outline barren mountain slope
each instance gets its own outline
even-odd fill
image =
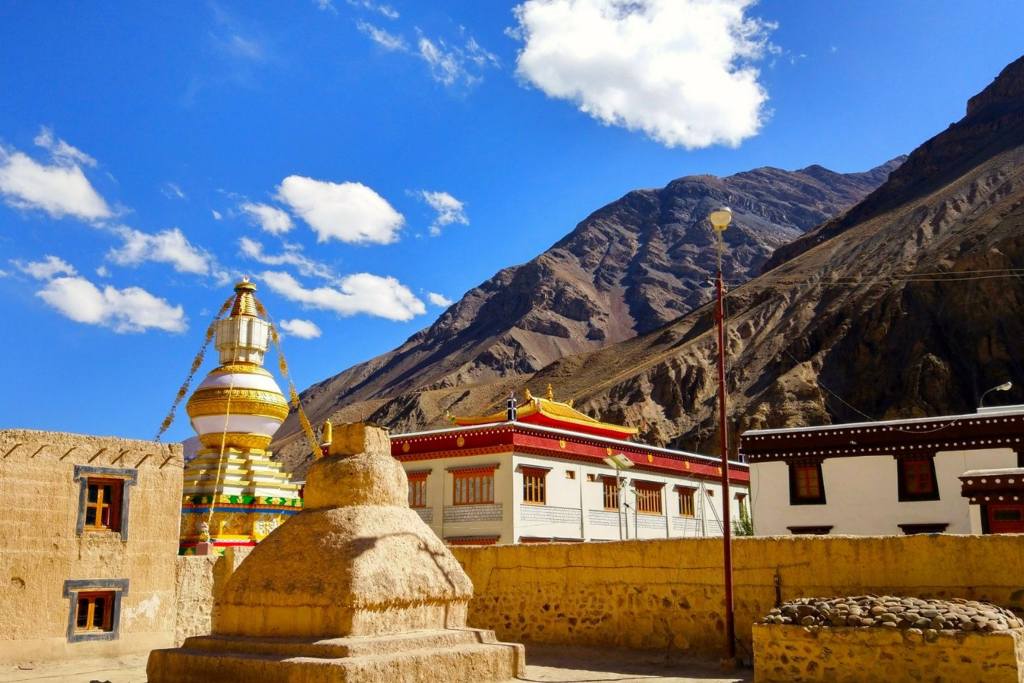
[[[314,421],[359,402],[356,414],[363,415],[391,399],[411,392],[492,382],[503,377],[527,375],[564,356],[598,348],[654,329],[706,302],[708,294],[710,236],[701,222],[710,208],[724,203],[734,208],[734,226],[728,234],[729,252],[725,267],[731,278],[744,281],[759,269],[773,250],[861,199],[878,186],[903,159],[899,158],[865,173],[838,174],[817,165],[793,172],[766,167],[724,178],[697,176],[681,178],[658,190],[637,190],[593,213],[558,243],[529,263],[505,269],[463,297],[428,328],[416,334],[397,349],[318,383],[303,393],[303,402]],[[281,430],[278,446],[297,430],[293,415]]]
[[[875,418],[973,411],[981,391],[1010,377],[1019,381],[1010,395],[1000,394],[1000,402],[1024,402],[1024,280],[1024,94],[1024,61],[1009,65],[991,86],[972,100],[966,117],[916,150],[905,163],[918,174],[896,174],[863,204],[849,211],[865,217],[765,274],[732,289],[727,299],[730,411],[733,428],[770,427]],[[342,417],[370,418],[399,430],[442,425],[444,410],[470,414],[498,404],[509,389],[542,389],[550,381],[559,397],[571,397],[588,413],[640,426],[645,441],[716,451],[714,344],[710,307],[705,306],[661,328],[596,351],[565,357],[532,375],[496,383],[401,394],[391,399],[347,408]]]

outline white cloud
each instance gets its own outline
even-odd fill
[[[758,132],[764,120],[767,95],[751,62],[762,57],[768,46],[767,35],[775,26],[744,14],[754,0],[527,0],[514,9],[519,24],[515,32],[525,42],[517,61],[517,73],[551,97],[571,100],[584,112],[603,123],[641,131],[669,147],[699,148],[719,143],[734,146]]]
[[[76,274],[76,269],[70,264],[58,257],[51,255],[46,255],[42,261],[38,261],[25,263],[16,260],[12,262],[18,269],[36,279],[43,280],[49,280],[59,275],[63,275],[72,276]]]
[[[253,223],[271,234],[283,234],[293,229],[293,223],[289,215],[284,211],[276,207],[261,203],[245,202],[238,207],[248,215]]]
[[[50,152],[54,160],[64,165],[80,165],[94,167],[98,164],[94,158],[63,140],[55,137],[50,127],[42,126],[38,135],[33,140],[34,144]]]
[[[313,339],[321,336],[321,329],[312,321],[300,319],[292,319],[290,320],[283,320],[279,322],[279,326],[290,335],[302,339]]]
[[[383,277],[367,273],[359,273],[345,276],[339,279],[336,287],[305,288],[288,273],[267,271],[262,274],[261,278],[271,290],[284,297],[308,307],[332,311],[344,317],[362,313],[397,321],[406,321],[426,311],[425,305],[406,287],[393,277]]]
[[[261,43],[256,39],[243,36],[237,33],[234,33],[222,39],[220,43],[222,48],[232,56],[253,61],[263,61],[265,57],[265,52]]]
[[[433,292],[428,292],[427,296],[430,303],[436,306],[446,308],[452,305],[455,302],[441,294]]]
[[[385,30],[364,21],[358,21],[357,28],[377,44],[388,51],[408,51],[408,47],[405,41],[401,36],[393,34]]]
[[[172,228],[153,234],[146,233],[122,226],[115,231],[123,239],[123,246],[108,251],[107,258],[117,264],[135,266],[147,261],[171,264],[176,271],[204,275],[210,273],[213,266],[211,257],[204,251],[191,244],[179,228]]]
[[[105,201],[93,187],[80,166],[94,166],[96,162],[88,155],[62,140],[55,139],[49,129],[43,128],[35,140],[37,145],[49,151],[53,160],[52,164],[41,163],[16,150],[8,150],[0,146],[0,192],[8,205],[20,209],[40,209],[55,218],[71,216],[88,221],[96,221],[110,217],[113,213]]]
[[[4,270],[0,269],[0,278],[5,278],[9,276],[10,274],[9,272]]]
[[[173,199],[180,199],[182,200],[187,199],[187,195],[183,191],[178,185],[172,182],[166,182],[161,187],[161,192],[167,197]]]
[[[49,281],[43,289],[37,292],[37,296],[66,317],[76,322],[110,327],[117,333],[140,332],[150,329],[159,329],[171,332],[183,332],[187,327],[182,306],[173,306],[164,299],[157,297],[138,287],[129,287],[121,290],[107,285],[101,290],[88,280],[81,277],[61,277]]]
[[[348,4],[354,7],[358,7],[377,12],[389,19],[394,20],[400,17],[399,12],[389,5],[375,2],[371,0],[347,0]],[[330,0],[319,0],[322,9],[326,9],[322,5],[325,1],[333,10]]]
[[[100,265],[95,271],[97,275],[101,277],[106,278],[110,277],[110,270],[104,265]]]
[[[211,209],[211,212],[213,219],[218,221],[222,220],[222,215],[219,211]]]
[[[449,87],[461,83],[470,86],[482,80],[481,71],[490,66],[497,66],[499,62],[497,57],[480,46],[474,38],[470,37],[465,41],[465,47],[451,46],[441,39],[433,40],[421,35],[418,42],[418,56],[429,65],[433,79]]]
[[[334,274],[328,266],[309,258],[302,253],[302,245],[285,243],[283,254],[266,254],[263,250],[263,244],[259,242],[243,236],[238,242],[243,255],[265,265],[275,266],[290,265],[296,267],[302,275],[319,277],[325,279],[333,278]]]
[[[277,189],[277,198],[287,205],[317,233],[318,243],[334,239],[350,243],[366,243],[387,244],[397,241],[399,231],[404,223],[404,217],[383,198],[372,189],[358,182],[333,183],[296,175],[285,177]]]
[[[440,236],[442,227],[455,223],[469,226],[469,219],[465,212],[465,204],[447,192],[422,190],[417,193],[436,213],[435,219],[429,229],[431,236]]]

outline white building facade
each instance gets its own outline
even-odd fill
[[[587,433],[582,428],[600,429],[551,416],[546,399],[531,399],[542,404],[539,411],[523,416],[524,421],[500,421],[392,436],[392,452],[402,463],[410,481],[410,504],[439,537],[451,544],[502,544],[553,541],[571,542],[711,536],[722,534],[722,491],[719,459]],[[749,492],[747,466],[737,462],[730,463],[730,500],[733,520],[739,519]],[[630,462],[628,469],[617,470],[604,462],[604,458],[620,454]]]
[[[1012,490],[1021,483],[1021,474],[1014,475],[1024,452],[1024,405],[979,410],[974,414],[797,428],[746,431],[741,438],[741,454],[750,467],[752,520],[756,535],[813,534],[885,535],[923,533],[976,533],[1003,532],[1024,529],[1024,491],[1019,497]]]

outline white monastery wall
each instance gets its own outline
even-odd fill
[[[935,470],[939,493],[939,500],[900,502],[898,494],[897,460],[889,455],[826,458],[822,465],[826,504],[790,505],[789,464],[778,461],[751,464],[752,513],[756,535],[787,535],[791,526],[832,526],[830,534],[878,535],[903,533],[898,524],[947,523],[946,533],[972,533],[972,514],[976,519],[973,532],[980,533],[980,517],[977,509],[971,510],[967,498],[961,497],[961,483],[958,478],[966,470],[1011,467],[1016,466],[1016,454],[1009,448],[938,452],[935,457]]]

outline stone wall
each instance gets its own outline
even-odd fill
[[[252,549],[247,547],[232,548],[228,547],[223,556],[177,556],[176,561],[176,602],[175,645],[179,646],[188,637],[211,633],[213,605],[215,600],[234,571]]]
[[[988,683],[1018,683],[1023,680],[1024,634],[1019,630],[983,634],[948,631],[940,631],[930,640],[908,631],[872,627],[862,628],[830,628],[769,625],[754,625],[755,679],[759,683],[795,683],[883,681],[894,683],[925,681],[984,681]]]
[[[470,606],[470,626],[494,629],[501,640],[510,641],[679,651],[712,658],[721,655],[724,628],[721,539],[699,538],[598,543],[513,545],[485,547],[457,547],[452,549],[474,583],[475,595]],[[1024,564],[1024,536],[923,535],[884,537],[801,536],[741,538],[734,541],[734,570],[736,629],[743,656],[750,658],[752,624],[780,601],[802,596],[832,596],[871,593],[923,597],[977,599],[1020,610],[1024,607],[1024,582],[1018,572]]]
[[[182,478],[181,446],[126,439],[23,430],[0,430],[0,498],[5,508],[0,520],[0,663],[9,663],[141,653],[173,643],[175,611],[175,573]],[[121,600],[117,637],[107,640],[68,642],[70,599],[64,595],[65,580],[106,581],[127,587]],[[75,480],[75,466],[116,470],[136,483],[125,485],[129,499],[125,534],[107,530],[78,531],[81,483]]]

